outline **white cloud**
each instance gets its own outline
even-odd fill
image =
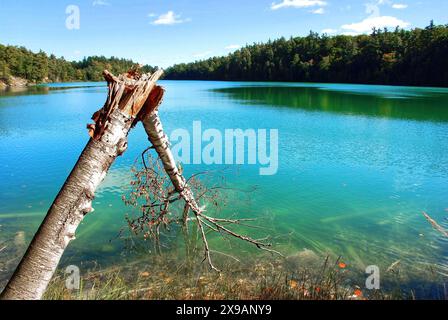
[[[334,34],[338,31],[335,29],[327,28],[329,29],[324,29],[320,32],[323,34]]]
[[[225,49],[230,50],[236,50],[242,47],[240,46],[242,45],[232,44],[227,46],[226,45]]]
[[[310,11],[314,14],[323,14],[325,13],[325,9],[321,7],[322,8],[320,8]]]
[[[106,0],[94,0],[93,2],[93,6],[107,6],[111,4]]]
[[[343,29],[353,33],[358,33],[358,34],[371,32],[373,28],[386,28],[384,27],[393,28],[397,27],[406,28],[411,24],[395,17],[389,16],[371,16],[358,23],[346,24],[340,27]]]
[[[181,19],[181,15],[176,15],[173,11],[169,11],[165,14],[161,14],[156,20],[152,22],[152,24],[157,25],[169,25],[178,24],[186,22],[191,21],[191,19]]]
[[[283,0],[282,2],[276,3],[272,3],[271,6],[271,10],[275,10],[288,7],[301,8],[313,7],[317,6],[321,7],[327,5],[326,1],[318,0]]]
[[[394,4],[393,3],[392,8],[400,10],[401,9],[405,9],[409,6],[406,4]]]

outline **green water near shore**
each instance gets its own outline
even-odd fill
[[[306,84],[161,81],[167,91],[161,114],[167,133],[181,127],[191,131],[193,122],[200,120],[203,128],[279,129],[279,170],[275,176],[259,176],[257,166],[244,165],[225,172],[228,185],[240,189],[258,188],[249,194],[230,193],[230,200],[220,214],[225,216],[238,212],[239,216],[256,218],[263,229],[239,229],[254,236],[272,235],[275,248],[289,257],[308,249],[320,256],[328,254],[342,257],[347,264],[362,271],[368,265],[377,265],[384,269],[395,261],[401,260],[401,269],[409,271],[409,281],[415,283],[425,281],[424,275],[430,264],[445,280],[448,273],[448,240],[431,228],[420,212],[426,211],[444,227],[448,229],[448,89],[326,84]],[[88,140],[85,126],[93,113],[103,105],[107,88],[99,83],[51,84],[48,88],[33,88],[30,92],[0,93],[0,230],[0,241],[14,242],[18,232],[24,232],[23,251]],[[78,230],[77,240],[71,243],[60,265],[93,261],[108,266],[131,260],[136,256],[117,235],[121,228],[126,227],[125,216],[129,211],[120,200],[131,179],[130,167],[148,144],[143,129],[139,126],[130,134],[129,149],[114,165],[94,200],[95,212],[87,217]],[[232,248],[218,236],[209,241],[214,248],[240,256],[262,254],[254,248],[232,241]],[[189,175],[211,167],[203,165],[185,165],[185,174]],[[11,271],[1,271],[4,278]]]

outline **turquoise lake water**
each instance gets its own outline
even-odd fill
[[[259,176],[257,166],[244,165],[226,172],[227,184],[240,189],[256,187],[256,191],[232,199],[223,210],[224,215],[236,212],[245,217],[256,217],[273,238],[276,249],[288,256],[307,249],[323,256],[327,254],[342,256],[348,265],[361,270],[369,265],[378,265],[383,269],[400,259],[402,268],[410,272],[411,281],[418,281],[419,275],[431,265],[439,276],[448,278],[448,240],[432,228],[422,215],[423,210],[448,230],[448,89],[328,84],[246,83],[217,82],[161,81],[167,92],[160,112],[167,134],[180,127],[192,131],[193,121],[201,121],[203,129],[279,129],[279,169],[275,176]],[[107,89],[103,83],[69,83],[37,88],[22,92],[0,92],[0,242],[16,241],[22,237],[25,244],[30,240],[88,140],[86,125],[93,113],[104,104]],[[123,250],[124,242],[116,237],[121,228],[126,227],[125,214],[129,212],[120,199],[131,179],[130,167],[148,145],[144,129],[139,126],[131,132],[128,151],[115,163],[94,200],[95,212],[87,217],[78,230],[77,239],[71,243],[63,258],[62,264],[92,261],[107,265],[131,258],[132,254]],[[204,165],[186,165],[185,171],[187,175],[209,168]],[[248,246],[240,245],[240,254],[259,254]],[[226,244],[216,237],[211,243],[225,250]],[[3,277],[11,271],[2,270]]]

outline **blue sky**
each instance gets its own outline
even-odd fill
[[[448,24],[448,1],[444,0],[252,0],[66,0],[0,0],[0,43],[25,46],[34,51],[43,50],[71,60],[78,60],[90,55],[100,55],[130,58],[141,63],[166,67],[175,63],[192,61],[216,55],[224,55],[246,44],[274,39],[283,36],[287,37],[307,34],[310,30],[332,34],[351,34],[368,33],[373,25],[380,27],[399,25],[406,28],[425,27],[432,18],[437,23]],[[79,9],[79,29],[73,24],[77,14],[72,5]]]

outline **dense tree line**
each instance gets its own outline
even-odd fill
[[[77,62],[71,62],[67,61],[63,58],[58,58],[53,55],[48,55],[42,51],[35,53],[23,47],[9,46],[0,45],[0,80],[8,81],[11,76],[19,77],[27,80],[32,83],[47,82],[82,81],[98,81],[103,80],[102,74],[103,70],[107,69],[116,74],[122,73],[127,71],[137,64],[130,60],[115,58],[116,57],[107,58],[100,56],[89,57]],[[154,70],[149,66],[144,66],[142,70],[146,72]]]
[[[280,81],[329,82],[379,84],[392,84],[438,86],[448,86],[448,25],[436,25],[432,22],[427,28],[408,31],[397,28],[393,31],[373,29],[372,34],[355,36],[338,35],[334,36],[322,35],[312,32],[307,37],[283,38],[265,43],[249,45],[227,56],[212,58],[187,64],[179,64],[167,69],[167,79],[200,80]]]
[[[166,70],[166,79],[181,80],[274,81],[332,82],[349,83],[419,85],[448,87],[448,25],[436,25],[432,23],[424,29],[417,28],[409,31],[397,28],[392,31],[385,29],[374,29],[371,35],[348,36],[344,35],[329,36],[311,32],[307,37],[283,38],[265,43],[249,45],[227,56],[217,57],[191,63],[174,65]],[[107,69],[116,74],[125,72],[137,64],[134,61],[112,57],[97,56],[85,58],[78,62],[71,62],[43,52],[34,53],[24,47],[6,46],[0,44],[0,80],[7,80],[11,76],[23,78],[31,82],[98,81],[102,80],[102,70]],[[143,72],[154,71],[152,67],[144,65]]]

